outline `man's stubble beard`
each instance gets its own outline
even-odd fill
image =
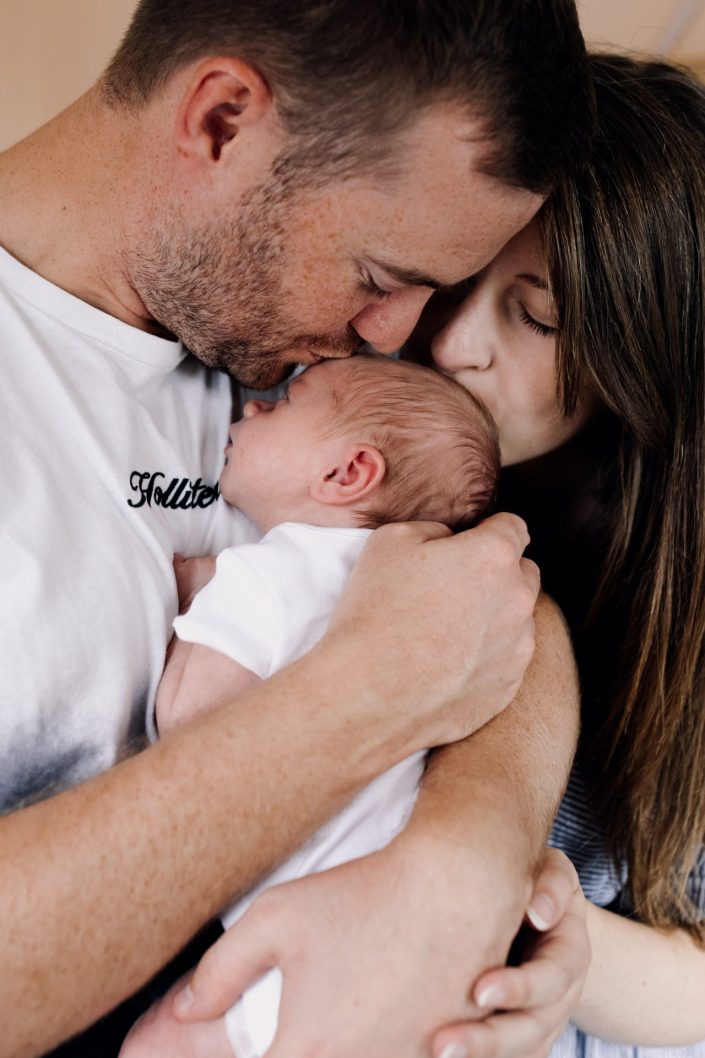
[[[158,230],[148,231],[135,252],[130,270],[133,284],[151,317],[169,332],[177,336],[205,365],[232,374],[240,383],[254,389],[266,389],[285,379],[295,368],[284,354],[293,346],[304,346],[323,355],[335,345],[335,340],[325,335],[302,336],[284,313],[283,279],[287,263],[284,249],[285,217],[293,202],[290,190],[285,194],[270,182],[253,189],[243,198],[234,221],[217,218],[201,228],[188,228],[179,215],[161,219]],[[356,340],[352,332],[337,339],[341,350],[344,344],[351,352]]]

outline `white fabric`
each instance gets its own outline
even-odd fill
[[[0,699],[0,808],[6,810],[84,779],[114,764],[129,740],[144,733],[145,707],[156,691],[177,600],[171,560],[175,551],[191,554],[212,553],[234,540],[256,540],[258,533],[245,517],[217,499],[214,490],[221,469],[232,400],[227,377],[208,372],[178,344],[132,328],[51,284],[0,249],[0,329],[3,359],[0,392],[3,456],[0,472],[0,525],[3,534]]]
[[[215,578],[198,594],[188,614],[176,619],[174,627],[181,639],[217,649],[264,678],[308,651],[326,630],[334,608],[368,536],[368,530],[331,529],[288,523],[271,530],[258,544],[230,548],[217,559]],[[386,845],[403,827],[412,808],[424,767],[425,753],[418,753],[383,774],[361,792],[355,800],[244,899],[221,916],[225,927],[233,926],[260,893],[273,885],[319,871],[370,853]],[[226,1014],[227,1033],[237,1058],[259,1058],[271,1045],[276,1029],[282,982],[280,970],[273,970],[256,983]]]
[[[181,640],[202,644],[223,653],[264,679],[304,654],[322,637],[349,575],[369,535],[369,530],[350,528],[326,528],[298,523],[284,523],[269,531],[259,543],[228,548],[217,557],[215,576],[196,597],[188,613],[175,619],[174,628]]]

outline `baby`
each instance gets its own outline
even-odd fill
[[[487,513],[494,499],[499,470],[499,450],[494,423],[486,410],[459,384],[420,365],[368,355],[318,364],[291,382],[285,398],[275,403],[248,401],[242,420],[232,425],[220,485],[224,500],[241,508],[265,534],[260,542],[229,548],[214,559],[186,560],[179,573],[181,608],[156,701],[156,723],[161,735],[201,710],[216,706],[304,654],[322,637],[349,575],[371,531],[386,522],[420,520],[440,521],[456,531],[469,527]],[[403,828],[414,801],[426,755],[419,752],[383,774],[293,856],[221,917],[227,929],[265,888],[370,853],[388,843]],[[134,1028],[120,1053],[122,1058],[260,1058],[269,1047],[276,1031],[282,976],[275,969],[256,982],[222,1018],[210,1023],[180,1024],[175,1020],[168,998],[155,1006]]]

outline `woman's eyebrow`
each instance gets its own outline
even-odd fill
[[[534,274],[523,273],[517,275],[516,278],[526,282],[540,290],[547,291],[548,289],[548,284],[544,279]]]

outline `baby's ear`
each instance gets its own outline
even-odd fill
[[[334,466],[330,465],[316,477],[311,487],[311,496],[315,501],[328,505],[345,506],[368,498],[381,483],[385,475],[386,467],[384,457],[378,449],[370,445],[358,443],[347,447],[338,453],[339,457]]]

